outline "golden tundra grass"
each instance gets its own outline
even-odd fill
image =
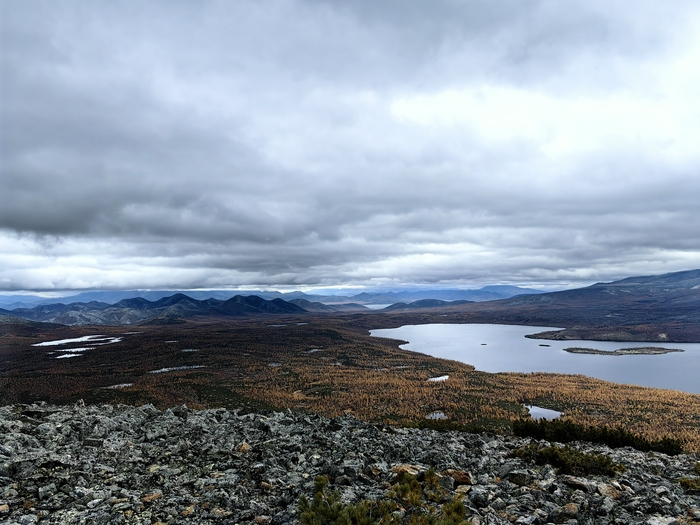
[[[300,409],[337,417],[347,411],[366,420],[396,424],[417,424],[433,411],[444,411],[450,421],[460,425],[481,424],[493,428],[506,427],[508,422],[526,415],[525,402],[565,412],[565,416],[578,423],[620,425],[653,440],[668,437],[684,440],[688,451],[700,452],[700,395],[610,383],[585,377],[548,374],[491,374],[475,371],[472,366],[400,350],[397,341],[373,338],[352,317],[275,320],[275,328],[260,320],[191,322],[167,326],[139,327],[141,333],[125,337],[123,342],[94,349],[77,358],[55,360],[46,356],[46,347],[31,347],[32,342],[93,333],[122,334],[125,328],[63,329],[60,333],[7,335],[0,336],[0,352],[8,366],[0,370],[0,403],[40,400],[69,402],[82,398],[88,402],[154,403],[161,408],[185,403],[192,408],[225,406],[231,408],[241,406]],[[154,369],[195,365],[201,368],[153,374]],[[428,382],[428,378],[449,375],[448,381]],[[132,386],[110,390],[104,387],[132,382]]]

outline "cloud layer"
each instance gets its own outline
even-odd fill
[[[10,0],[0,7],[1,42],[0,290],[89,288],[367,285],[585,282],[700,267],[700,6],[697,2],[509,0],[478,2],[253,0],[186,2],[47,2]]]

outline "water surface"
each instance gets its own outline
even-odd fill
[[[532,419],[541,420],[539,419],[553,420],[559,418],[562,414],[562,412],[557,411],[540,407],[533,405],[525,405],[526,409],[527,408]]]
[[[529,339],[524,335],[559,329],[554,327],[481,324],[428,324],[424,325],[409,325],[394,329],[371,330],[371,335],[410,341],[401,348],[437,357],[460,361],[474,366],[478,370],[489,372],[547,372],[584,375],[614,382],[700,393],[700,343],[618,342],[586,341],[561,341]],[[643,346],[683,349],[685,351],[656,355],[625,355],[619,356],[576,354],[565,352],[563,348],[580,347],[609,351],[618,349]]]

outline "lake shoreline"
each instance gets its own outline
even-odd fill
[[[700,364],[700,343],[640,342],[625,341],[549,340],[544,342],[530,336],[535,332],[555,332],[559,327],[483,324],[435,324],[407,325],[394,329],[374,329],[369,334],[409,342],[399,346],[403,349],[418,352],[444,359],[455,360],[474,366],[476,370],[491,373],[546,373],[582,375],[615,383],[674,390],[700,394],[700,385],[695,374]],[[623,359],[601,359],[600,355],[613,356],[628,355]]]

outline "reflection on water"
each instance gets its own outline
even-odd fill
[[[425,325],[409,325],[394,329],[371,330],[371,335],[408,341],[401,348],[441,358],[456,360],[473,365],[476,369],[488,372],[547,372],[585,375],[614,382],[678,390],[700,394],[700,343],[680,343],[638,342],[562,341],[527,339],[525,335],[558,329],[553,327],[480,324],[429,324]],[[576,346],[611,351],[632,346],[648,346],[683,349],[685,351],[658,355],[630,355],[614,356],[568,353],[563,349]]]

